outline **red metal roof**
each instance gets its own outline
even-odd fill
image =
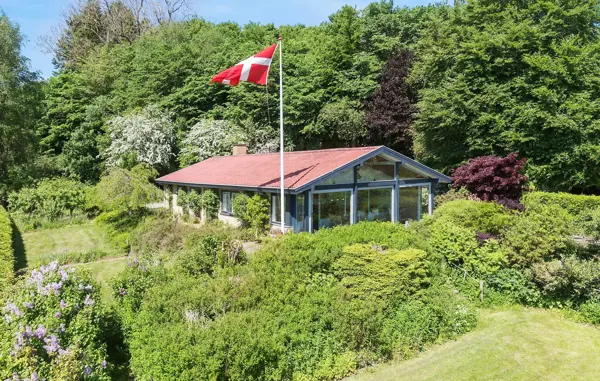
[[[279,153],[269,153],[267,154],[250,154],[234,156],[224,156],[211,158],[159,178],[157,182],[243,187],[260,188],[278,188],[280,184],[280,166]],[[286,189],[292,189],[297,188],[337,169],[352,161],[381,148],[377,147],[342,148],[291,152],[284,152],[284,167],[285,171],[284,184]]]

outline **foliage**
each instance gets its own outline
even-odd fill
[[[156,175],[156,171],[143,164],[140,164],[129,170],[117,167],[111,168],[107,175],[103,176],[95,188],[94,201],[102,211],[126,211],[130,214],[143,208],[149,203],[160,201],[163,196],[162,192],[151,182]]]
[[[94,221],[99,226],[107,232],[110,242],[117,248],[127,251],[131,248],[131,244],[130,235],[143,222],[147,212],[144,208],[133,211],[114,210],[100,214]]]
[[[216,156],[230,155],[232,152],[233,145],[242,141],[242,133],[240,129],[235,127],[227,121],[221,120],[202,120],[192,126],[182,141],[181,146],[181,151],[179,157],[180,166],[185,167],[200,161]]]
[[[390,249],[386,250],[380,247],[361,244],[346,247],[341,256],[333,265],[334,275],[341,280],[341,285],[349,289],[349,293],[356,298],[365,299],[369,296],[395,300],[406,300],[417,297],[422,290],[426,289],[429,282],[426,263],[426,255],[424,251],[415,249],[399,250]]]
[[[14,277],[15,263],[15,259],[13,251],[13,233],[12,222],[6,210],[0,206],[0,297],[12,282]]]
[[[220,237],[212,235],[190,235],[185,242],[184,249],[178,256],[177,264],[187,275],[197,276],[201,274],[207,274],[211,275],[216,268],[223,268],[229,265],[236,265],[245,261],[245,256],[239,243],[234,241],[229,237]]]
[[[574,222],[576,228],[580,234],[586,234],[596,238],[597,234],[597,214],[596,210],[600,207],[600,197],[589,195],[579,195],[564,193],[530,192],[523,195],[523,202],[527,209],[542,209],[548,205],[552,205],[567,212],[570,220]]]
[[[112,365],[108,356],[103,327],[103,314],[97,287],[91,282],[88,275],[66,268],[60,267],[54,262],[49,265],[35,269],[17,284],[14,293],[7,301],[3,311],[6,317],[0,321],[0,377],[7,379],[14,376],[32,379],[103,380],[110,380]]]
[[[455,201],[447,202],[435,209],[434,216],[437,221],[446,221],[453,225],[455,225],[469,229],[478,233],[488,233],[494,235],[499,235],[511,219],[511,215],[503,208],[495,203],[489,202],[465,200],[457,200]]]
[[[388,60],[382,74],[380,87],[374,91],[365,106],[365,121],[367,126],[369,142],[384,145],[406,154],[412,154],[412,138],[410,130],[416,109],[416,92],[407,81],[413,56],[412,52],[404,50],[392,55]]]
[[[248,224],[254,232],[256,239],[262,233],[268,230],[270,226],[270,216],[271,218],[270,202],[266,196],[259,194],[255,194],[247,200],[245,217]]]
[[[41,85],[38,81],[38,74],[31,71],[27,59],[21,55],[21,48],[23,40],[18,27],[10,21],[4,13],[0,10],[0,81],[1,85],[0,90],[0,200],[6,201],[7,194],[30,182],[29,174],[32,174],[38,147],[35,126],[41,114]]]
[[[589,301],[581,306],[580,310],[582,317],[583,315],[584,320],[592,324],[600,325],[600,303],[596,301]]]
[[[600,71],[598,58],[600,43],[597,26],[600,15],[595,0],[575,1],[560,0],[506,1],[474,0],[459,5],[436,17],[423,34],[414,52],[418,59],[413,66],[412,80],[419,88],[419,114],[414,126],[416,156],[430,166],[450,170],[470,158],[490,155],[503,156],[513,151],[529,159],[527,174],[536,186],[545,190],[592,190],[600,184],[600,178],[594,168],[598,167],[598,117],[600,110],[596,101],[600,88],[595,79]]]
[[[197,216],[199,216],[202,209],[202,195],[197,191],[193,189],[187,192],[182,189],[178,189],[177,200],[179,206],[183,207],[184,213],[187,214],[190,212]]]
[[[250,219],[247,213],[247,204],[250,198],[251,197],[244,193],[236,193],[232,201],[232,210],[234,215],[241,221],[243,226],[250,226]]]
[[[86,210],[86,199],[89,188],[82,183],[64,178],[55,178],[40,181],[35,188],[23,188],[18,193],[14,192],[9,196],[9,210],[12,212],[21,213],[31,218],[38,217],[46,218],[50,221],[55,221],[62,217],[72,217],[76,210],[82,212]]]
[[[553,206],[548,206],[536,211],[528,211],[514,216],[511,224],[507,227],[503,233],[503,242],[508,251],[509,262],[518,266],[529,265],[533,263],[550,259],[560,250],[565,248],[569,239],[568,235],[571,230],[571,228],[567,214],[564,210]]]
[[[458,200],[465,200],[469,199],[469,193],[466,189],[462,188],[458,189],[452,188],[443,193],[435,195],[434,204],[436,208],[447,202]]]
[[[453,173],[453,186],[456,188],[464,188],[483,201],[495,201],[502,204],[508,201],[519,202],[524,188],[524,183],[528,178],[521,173],[526,163],[525,158],[519,160],[516,153],[512,153],[503,158],[491,156],[485,156],[471,159],[464,165],[457,168]]]
[[[54,252],[42,255],[39,259],[39,262],[43,264],[48,264],[55,262],[61,265],[80,263],[88,263],[97,261],[115,254],[95,248],[79,251],[70,251]]]
[[[168,166],[173,155],[172,151],[175,137],[175,128],[172,122],[173,114],[162,112],[157,105],[152,105],[145,108],[139,113],[126,117],[115,117],[108,122],[111,143],[105,153],[107,165],[127,166],[133,156],[133,164],[144,163],[154,167],[163,168]]]
[[[229,237],[203,233],[204,226],[186,238],[186,248],[179,253],[174,268],[153,261],[133,265],[113,286],[119,312],[126,326],[126,335],[131,354],[131,371],[139,378],[175,379],[181,377],[193,379],[332,379],[346,376],[357,368],[381,359],[389,358],[398,350],[406,357],[437,341],[454,337],[473,328],[476,317],[466,301],[441,284],[433,287],[429,280],[431,264],[424,250],[424,242],[404,227],[389,223],[363,223],[316,232],[312,234],[289,235],[270,241],[247,262],[234,260],[224,243]],[[220,264],[218,258],[229,258]]]
[[[212,190],[208,189],[201,193],[200,202],[204,211],[206,220],[209,221],[215,220],[218,216],[220,204],[219,196]]]

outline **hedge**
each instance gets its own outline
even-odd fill
[[[8,212],[0,205],[0,293],[10,284],[11,284],[14,277],[14,258],[12,246],[12,224]]]
[[[526,208],[534,208],[538,205],[554,205],[558,206],[573,216],[579,216],[583,213],[596,208],[600,207],[600,196],[579,195],[566,193],[531,192],[531,193],[524,194],[522,201]]]

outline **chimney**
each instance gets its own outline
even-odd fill
[[[240,144],[235,144],[233,147],[233,155],[246,155],[247,153],[247,148],[246,144],[242,144],[244,143]]]

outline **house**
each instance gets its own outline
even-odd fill
[[[404,222],[410,220],[419,220],[424,212],[431,214],[433,210],[433,199],[432,186],[438,182],[447,183],[451,181],[449,177],[430,168],[385,146],[344,148],[291,152],[284,153],[285,173],[284,181],[285,191],[285,230],[313,232],[319,229],[365,221],[381,221]],[[182,213],[182,209],[177,205],[177,194],[179,189],[204,191],[210,188],[219,195],[222,204],[219,219],[235,224],[237,220],[233,214],[232,200],[237,192],[259,192],[269,196],[271,200],[271,218],[273,227],[280,227],[280,170],[279,153],[247,154],[246,145],[235,145],[232,156],[214,157],[161,177],[155,181],[173,195],[172,204],[174,213]]]

